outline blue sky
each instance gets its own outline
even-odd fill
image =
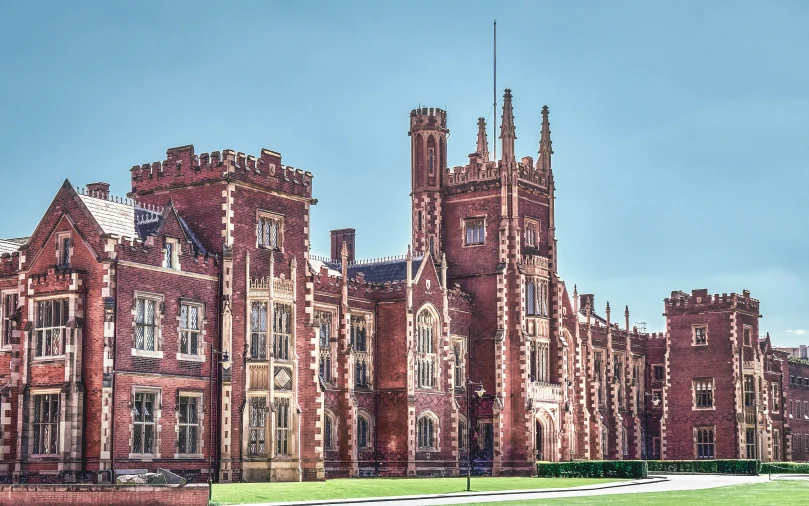
[[[29,235],[65,177],[77,185],[99,180],[111,182],[113,194],[126,194],[130,166],[163,159],[168,147],[194,143],[198,152],[230,148],[258,155],[262,146],[282,153],[284,162],[315,173],[312,237],[315,252],[327,253],[330,228],[356,227],[358,255],[365,258],[403,253],[409,240],[409,110],[421,105],[446,108],[450,122],[449,165],[462,165],[474,147],[477,116],[492,117],[492,19],[498,19],[498,95],[507,86],[514,92],[518,156],[536,156],[542,104],[550,106],[556,183],[560,273],[569,285],[596,294],[596,306],[630,307],[632,321],[646,321],[649,330],[663,330],[663,299],[674,289],[708,288],[711,293],[749,290],[762,301],[761,332],[769,331],[778,345],[805,343],[809,320],[803,301],[809,279],[806,188],[809,153],[809,3],[801,2],[462,2],[110,2],[52,3],[3,1],[4,28],[0,33],[0,170],[3,176],[1,238]]]

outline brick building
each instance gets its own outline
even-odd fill
[[[547,106],[541,112],[538,158],[516,158],[512,94],[506,89],[500,133],[501,160],[491,160],[485,122],[480,118],[476,146],[466,165],[447,169],[447,116],[444,110],[423,108],[410,112],[412,247],[398,256],[375,260],[356,260],[354,229],[332,230],[329,257],[310,254],[310,206],[315,205],[312,174],[282,164],[279,153],[264,149],[258,158],[229,150],[196,155],[193,145],[169,149],[165,161],[133,166],[128,196],[116,199],[103,182],[76,189],[66,180],[30,237],[0,241],[1,346],[0,351],[0,471],[10,479],[57,474],[63,479],[89,472],[102,481],[123,470],[165,468],[205,481],[211,464],[217,481],[309,480],[358,475],[453,475],[466,472],[470,460],[475,474],[531,474],[534,460],[657,458],[670,459],[755,457],[767,460],[806,458],[809,434],[809,367],[758,337],[759,302],[748,293],[713,295],[702,289],[665,298],[666,333],[648,334],[629,327],[629,308],[624,308],[622,326],[614,322],[609,303],[600,317],[593,294],[570,293],[557,271],[551,139]]]

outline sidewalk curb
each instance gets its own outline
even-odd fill
[[[386,502],[450,498],[492,496],[503,496],[521,494],[540,494],[564,492],[571,492],[620,488],[659,482],[670,481],[664,476],[655,476],[642,479],[607,484],[568,488],[526,489],[518,490],[471,492],[458,492],[438,494],[376,497],[353,498],[325,500],[259,503],[249,503],[229,506],[303,506],[360,504],[370,502]]]

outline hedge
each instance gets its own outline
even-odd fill
[[[691,473],[732,474],[757,475],[761,466],[760,461],[756,460],[716,459],[714,460],[658,460],[648,461],[648,472],[668,472]]]
[[[563,462],[537,462],[537,477],[572,477],[595,478],[647,478],[647,461],[617,460],[615,461],[585,461]]]
[[[786,474],[790,473],[799,474],[809,474],[809,463],[787,462],[772,462],[770,463],[762,463],[760,473],[763,474],[768,474],[772,473],[777,474]]]

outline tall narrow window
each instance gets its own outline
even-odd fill
[[[467,218],[464,223],[465,231],[465,245],[479,245],[484,244],[485,238],[485,230],[484,225],[486,221],[482,218]]]
[[[467,424],[465,420],[459,420],[458,427],[458,448],[461,450],[467,450],[467,438],[468,440]]]
[[[456,340],[453,345],[453,376],[455,388],[466,388],[465,365],[465,343],[461,340]]]
[[[18,293],[8,293],[3,295],[2,300],[3,305],[2,308],[2,326],[2,343],[4,346],[8,346],[12,344],[12,335],[14,324],[12,319],[15,315],[18,304]]]
[[[755,386],[754,377],[751,375],[744,375],[744,397],[745,407],[753,407],[755,404]]]
[[[40,301],[36,303],[37,310],[36,341],[36,357],[62,356],[63,338],[66,332],[66,326],[69,316],[69,298]]]
[[[178,433],[178,452],[181,454],[198,454],[198,448],[199,432],[198,407],[199,396],[179,396],[178,419],[179,428]]]
[[[257,240],[258,246],[275,250],[281,249],[281,219],[273,216],[262,215],[258,217],[257,232]]]
[[[198,347],[199,343],[200,328],[199,321],[200,306],[189,304],[181,303],[180,326],[180,353],[188,355],[199,355]]]
[[[362,415],[359,415],[357,419],[357,442],[358,448],[369,448],[370,432],[370,424],[369,419]]]
[[[289,455],[290,451],[289,438],[290,416],[290,399],[286,397],[280,397],[275,399],[276,421],[276,454],[281,455]]]
[[[266,455],[266,420],[267,404],[266,397],[251,397],[249,404],[249,446],[248,450],[250,455]]]
[[[250,343],[251,349],[251,358],[255,359],[264,360],[267,358],[267,302],[261,302],[255,301],[251,303],[251,339]]]
[[[332,375],[332,347],[330,341],[332,329],[332,313],[327,311],[318,311],[316,315],[319,331],[319,351],[320,355],[319,366],[319,373],[320,377],[323,381],[330,382],[333,380]]]
[[[530,381],[534,382],[538,381],[537,368],[537,345],[535,341],[530,342],[529,365],[529,373]]]
[[[419,313],[417,320],[416,336],[417,342],[417,368],[416,372],[417,380],[417,386],[423,388],[434,388],[436,383],[437,359],[436,360],[434,337],[436,323],[432,313],[429,310],[425,309]]]
[[[33,424],[34,438],[33,453],[37,455],[51,455],[56,454],[57,446],[59,423],[59,394],[55,393],[47,394],[33,395],[32,399],[34,407],[34,415]]]
[[[156,393],[136,392],[133,408],[134,414],[133,453],[140,454],[154,454],[154,449],[155,423],[154,414]]]
[[[780,433],[778,429],[773,429],[773,460],[777,462],[781,460],[780,455]]]
[[[153,299],[141,298],[136,298],[136,317],[135,340],[135,348],[139,350],[150,351],[157,351],[156,336],[156,309],[157,301]]]
[[[546,342],[539,342],[537,345],[537,370],[538,374],[537,381],[547,383],[550,381],[549,374],[549,344]]]
[[[428,151],[428,165],[429,175],[434,175],[435,169],[435,157],[434,148],[429,148]]]
[[[696,430],[697,434],[697,455],[698,459],[711,459],[715,458],[715,444],[713,428],[698,427]]]
[[[537,230],[538,228],[535,222],[530,221],[526,221],[525,230],[525,240],[526,246],[533,247],[537,247],[537,241],[538,235]]]
[[[755,450],[755,429],[751,428],[747,428],[745,432],[746,455],[747,459],[756,459]]]
[[[325,417],[324,430],[324,447],[326,450],[330,450],[334,449],[334,428],[335,426],[333,418],[331,415],[327,414]]]
[[[367,325],[365,317],[361,316],[350,316],[350,338],[354,350],[355,372],[355,386],[368,387],[368,378],[369,360],[367,336]]]
[[[713,388],[713,379],[699,379],[694,381],[694,394],[696,406],[697,408],[704,409],[713,407],[713,398],[712,394]]]
[[[60,236],[59,241],[60,242],[59,247],[60,247],[59,254],[59,268],[68,268],[70,265],[70,248],[71,242],[69,236]]]
[[[273,351],[275,359],[284,360],[289,360],[290,354],[290,346],[292,334],[292,311],[290,305],[275,303],[273,313]]]
[[[167,238],[165,239],[164,260],[164,267],[168,269],[179,269],[179,242],[175,239]]]
[[[548,286],[546,281],[542,281],[540,284],[539,305],[538,311],[541,317],[542,316],[548,317]]]
[[[526,313],[528,316],[532,316],[536,314],[536,287],[534,281],[529,280],[526,285]]]
[[[435,423],[432,417],[428,416],[422,416],[418,421],[418,428],[417,432],[418,448],[421,450],[431,450],[435,448]]]
[[[772,384],[772,401],[773,409],[772,407],[773,412],[778,412],[780,408],[780,393],[778,384]]]
[[[751,341],[750,336],[751,338],[751,331],[750,327],[744,327],[743,334],[744,345],[746,346],[750,346],[751,345]]]
[[[367,330],[365,318],[360,316],[351,316],[350,323],[351,342],[355,351],[367,352]]]

